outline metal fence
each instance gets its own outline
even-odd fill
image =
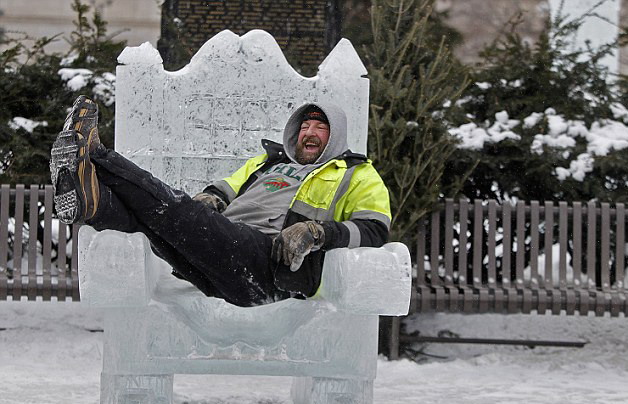
[[[60,301],[68,299],[79,301],[77,262],[77,241],[78,225],[67,226],[59,222],[53,215],[53,193],[52,186],[31,185],[27,188],[23,185],[16,185],[14,189],[4,183],[0,188],[0,300],[35,300],[39,297],[45,301],[55,298]]]
[[[612,317],[627,312],[625,277],[626,263],[625,206],[620,203],[613,205],[606,203],[540,203],[536,201],[500,205],[493,201],[445,200],[434,213],[420,224],[416,255],[425,259],[418,259],[412,312],[517,313],[529,313],[534,310],[541,314],[549,313],[586,314],[591,310],[598,316],[609,312]]]
[[[500,205],[494,201],[447,200],[440,203],[439,208],[419,224],[418,239],[414,252],[417,261],[410,312],[517,313],[586,314],[592,311],[596,314],[616,316],[628,313],[626,297],[626,212],[623,204],[541,203],[535,201]],[[53,214],[53,192],[51,186],[19,185],[12,188],[5,184],[0,186],[0,300],[79,300],[77,236],[79,227],[62,225]],[[390,331],[390,350],[392,359],[399,355],[400,319],[394,317]]]
[[[411,312],[528,313],[534,310],[541,314],[548,313],[585,314],[592,310],[598,315],[627,313],[625,274],[626,268],[626,212],[623,204],[586,203],[519,202],[515,205],[501,205],[493,201],[455,201],[450,199],[442,202],[437,210],[419,224],[415,257],[425,257],[417,260]],[[77,234],[79,226],[67,226],[60,223],[52,212],[52,186],[18,185],[12,188],[5,184],[0,186],[0,300],[41,299],[79,300],[77,264]]]

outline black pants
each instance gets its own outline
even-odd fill
[[[97,214],[86,223],[98,230],[111,229],[129,233],[140,232],[146,235],[154,252],[173,267],[173,274],[190,282],[207,295],[219,297],[237,306],[253,306],[272,302],[290,297],[288,293],[275,288],[271,255],[272,238],[244,224],[233,223],[217,212],[183,192],[172,188],[119,154],[111,150],[100,150],[89,157],[95,165],[100,186],[100,198]]]

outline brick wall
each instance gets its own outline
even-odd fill
[[[187,43],[194,51],[215,34],[225,29],[229,29],[237,34],[241,35],[253,29],[262,29],[271,33],[292,61],[301,66],[318,66],[339,39],[339,17],[337,9],[337,1],[319,0],[221,0],[214,1],[193,0],[169,0],[168,6],[173,17],[181,20]]]

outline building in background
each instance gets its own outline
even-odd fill
[[[262,29],[271,33],[294,68],[309,75],[315,75],[318,66],[341,38],[341,0],[272,0],[164,0],[162,15],[162,29],[158,48],[164,60],[164,66],[171,69],[182,67],[190,58],[207,40],[223,30],[227,29],[241,36],[252,29]]]
[[[467,63],[472,63],[479,60],[478,55],[485,45],[498,36],[503,30],[507,21],[518,13],[522,13],[524,19],[518,30],[523,39],[533,43],[544,28],[545,22],[551,15],[555,15],[562,0],[438,0],[438,10],[447,12],[449,17],[448,23],[462,34],[464,41],[456,50],[457,56]],[[612,36],[616,36],[618,31],[617,27],[608,22],[598,18],[589,18],[583,27],[581,34],[576,38],[576,42],[582,45],[586,39],[591,39],[593,45],[598,45],[611,40]],[[608,0],[597,9],[603,17],[620,26],[628,27],[628,0]],[[581,15],[600,0],[565,0],[563,12],[575,17]],[[615,62],[607,60],[607,65],[614,71],[618,71],[624,74],[628,74],[628,47],[624,47],[619,53]]]
[[[456,51],[457,55],[466,62],[478,61],[478,52],[502,31],[507,20],[518,12],[524,12],[525,21],[521,26],[520,34],[532,42],[537,38],[551,12],[551,5],[555,5],[560,0],[438,0],[438,9],[448,11],[449,23],[463,35],[464,42]],[[0,27],[8,31],[18,31],[25,32],[34,37],[60,34],[67,37],[73,29],[72,21],[74,16],[71,6],[72,0],[0,0]],[[109,22],[109,33],[122,31],[118,38],[128,40],[129,45],[137,45],[149,40],[155,47],[161,35],[161,4],[165,0],[83,0],[84,3],[92,5],[102,10],[104,19]],[[353,18],[357,15],[368,13],[369,0],[333,0],[344,7],[345,18]],[[619,12],[618,20],[620,26],[628,26],[628,0],[607,0],[610,7],[615,7]],[[202,0],[171,0],[179,8],[191,7],[195,4],[225,3],[229,1],[213,2]],[[624,74],[628,74],[628,47],[619,51],[619,71]],[[595,1],[589,0],[566,0],[565,4],[575,10]],[[62,40],[58,40],[49,50],[67,50],[67,44]],[[262,3],[277,3],[269,1],[252,0],[239,2],[243,4]],[[321,49],[328,49],[328,39],[321,38]],[[255,25],[249,20],[240,26],[247,29]],[[248,12],[253,18],[256,11],[252,9]],[[368,26],[368,16],[365,25],[365,30]]]
[[[69,38],[70,34],[74,29],[73,21],[76,16],[71,6],[74,0],[0,0],[0,26],[6,32],[20,32],[36,38],[44,36],[50,37],[61,33],[60,38],[49,46],[46,50],[63,52],[68,50],[68,44],[62,37]],[[120,33],[115,38],[127,40],[129,45],[138,45],[149,40],[155,47],[159,38],[161,13],[160,0],[82,0],[82,3],[98,8],[102,13],[104,20],[108,22],[108,34]]]

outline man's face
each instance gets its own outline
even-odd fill
[[[302,122],[298,137],[296,148],[296,159],[299,164],[311,164],[315,162],[324,150],[328,142],[330,134],[330,129],[328,124],[317,120],[306,120]]]

